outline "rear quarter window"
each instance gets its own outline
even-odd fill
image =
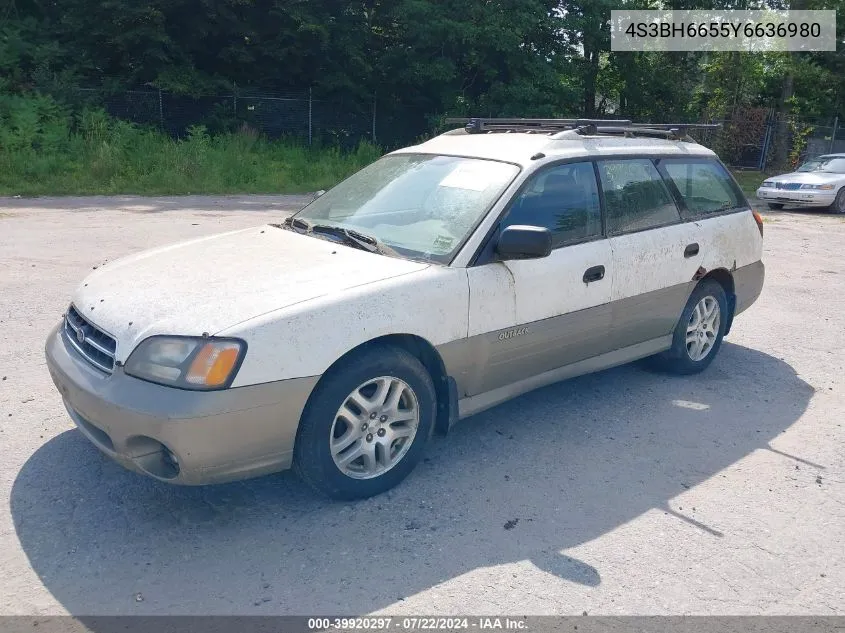
[[[681,213],[685,220],[718,213],[745,206],[737,192],[729,175],[719,163],[709,160],[673,159],[660,160],[660,166],[677,189],[684,204]]]

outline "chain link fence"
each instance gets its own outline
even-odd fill
[[[806,157],[808,158],[824,154],[842,153],[845,154],[845,130],[841,124],[838,116],[829,124],[819,124],[813,125],[806,145]]]
[[[389,149],[411,144],[436,132],[433,119],[428,113],[373,96],[335,95],[317,98],[311,90],[275,93],[239,89],[234,85],[231,93],[199,96],[185,96],[154,89],[109,92],[101,89],[81,88],[73,92],[74,100],[103,108],[114,117],[143,125],[154,126],[176,137],[184,136],[193,125],[205,125],[212,133],[249,129],[273,139],[288,138],[310,145],[328,145],[351,148],[364,139]],[[721,124],[716,128],[689,129],[688,133],[698,142],[716,151],[725,163],[736,168],[768,171],[789,170],[808,158],[826,153],[845,152],[845,120],[813,120],[778,116],[771,108],[737,108],[728,118],[700,122]]]
[[[193,125],[203,125],[213,132],[230,132],[249,129],[273,139],[286,138],[312,145],[316,144],[352,147],[365,140],[390,148],[411,144],[429,131],[428,119],[423,112],[374,97],[365,99],[337,94],[329,98],[316,98],[311,90],[280,93],[235,90],[227,94],[190,96],[174,94],[163,90],[132,90],[113,92],[92,88],[77,88],[69,95],[75,104],[102,107],[110,116],[142,125],[156,127],[175,137],[185,136]]]
[[[765,171],[790,171],[808,159],[824,154],[841,152],[845,153],[845,132],[838,118],[828,119],[810,119],[788,116],[780,116],[772,110],[761,108],[748,108],[735,111],[731,117],[709,122],[721,124],[717,129],[691,130],[690,134],[699,142],[717,152],[724,162],[733,167]]]

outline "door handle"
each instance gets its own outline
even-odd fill
[[[604,278],[605,272],[605,267],[602,265],[598,265],[587,269],[583,276],[583,282],[588,283],[600,280]]]
[[[699,247],[698,243],[693,243],[688,245],[687,245],[684,251],[684,257],[687,258],[693,257],[699,253]]]

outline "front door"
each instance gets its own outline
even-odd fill
[[[529,180],[512,202],[502,219],[500,229],[514,224],[548,227],[553,233],[553,251],[547,258],[491,262],[468,269],[470,291],[469,342],[475,362],[473,369],[459,385],[461,398],[482,393],[609,350],[605,337],[611,321],[610,302],[614,272],[610,243],[604,238],[595,169],[590,161],[555,165],[539,171]]]

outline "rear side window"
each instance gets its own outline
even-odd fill
[[[647,159],[603,160],[598,165],[607,213],[607,226],[609,234],[617,234],[644,230],[678,222],[680,218],[679,212],[666,185],[651,160]]]
[[[734,188],[729,176],[721,165],[713,161],[681,159],[666,159],[659,162],[677,188],[684,202],[686,209],[681,212],[687,220],[743,206]]]

